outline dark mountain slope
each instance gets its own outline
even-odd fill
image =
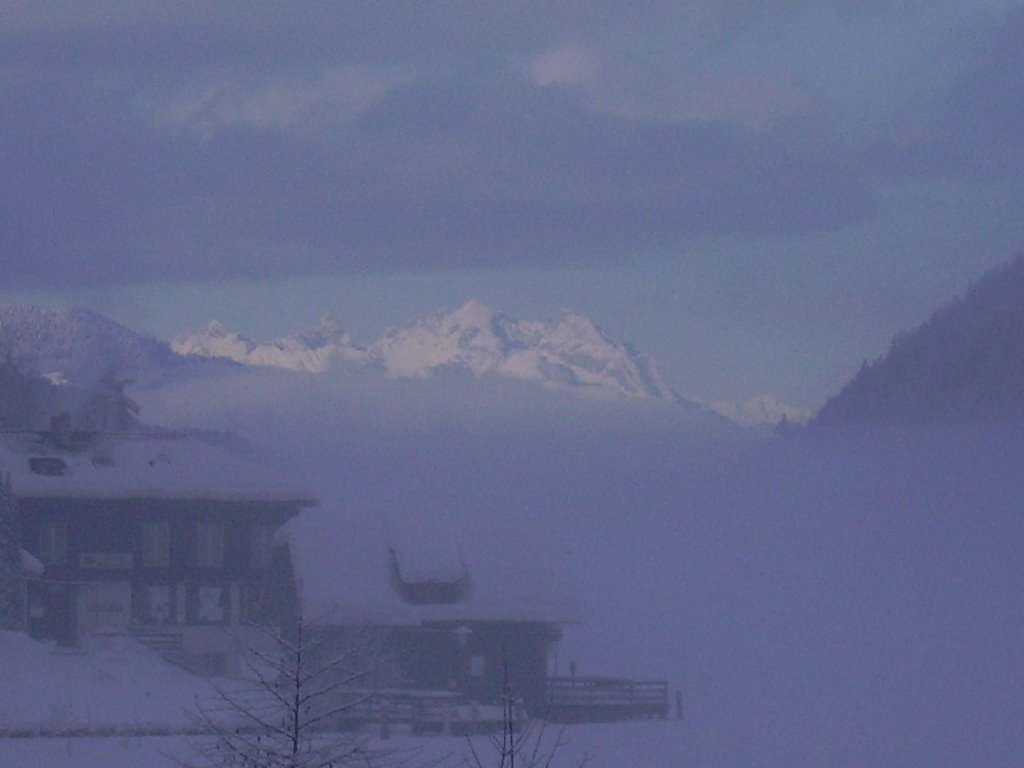
[[[865,363],[854,379],[824,405],[812,425],[1011,420],[1024,419],[1024,254],[1007,264],[985,275],[967,291],[964,297],[938,310],[927,322],[915,330],[897,335],[885,356],[873,363]]]

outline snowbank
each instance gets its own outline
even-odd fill
[[[59,652],[19,632],[1,631],[0,636],[0,680],[4,689],[0,699],[0,723],[5,730],[29,729],[70,730],[83,728],[148,727],[172,728],[189,726],[193,723],[186,711],[194,710],[197,699],[211,695],[210,682],[174,666],[149,649],[124,638],[95,638],[87,651]]]

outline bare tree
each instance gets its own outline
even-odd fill
[[[557,755],[569,744],[564,725],[559,726],[553,734],[547,734],[547,721],[526,718],[509,682],[507,661],[503,670],[502,709],[502,733],[489,736],[490,755],[483,757],[473,744],[472,738],[467,737],[469,755],[463,755],[463,765],[467,768],[551,768]],[[590,762],[590,756],[585,754],[574,761],[575,768],[582,768]]]
[[[340,768],[344,766],[373,767],[397,762],[393,752],[370,747],[371,738],[345,727],[365,718],[372,707],[374,666],[364,648],[353,646],[339,649],[322,637],[311,637],[301,616],[290,635],[264,626],[257,628],[263,643],[244,643],[244,664],[251,680],[236,687],[215,683],[216,694],[209,703],[198,703],[196,716],[202,728],[213,735],[197,748],[203,765],[245,768]]]

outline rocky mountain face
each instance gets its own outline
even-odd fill
[[[1024,255],[982,277],[961,299],[941,308],[920,328],[897,335],[887,353],[877,361],[864,364],[858,374],[819,411],[812,424],[819,426],[846,424],[997,420],[1024,418]]]
[[[132,391],[157,388],[174,380],[186,380],[240,365],[273,367],[314,374],[342,366],[377,372],[395,379],[420,379],[445,376],[492,377],[525,381],[553,390],[612,399],[671,402],[696,410],[710,410],[744,426],[775,423],[784,417],[799,424],[806,413],[763,396],[742,404],[718,402],[700,404],[680,396],[662,377],[655,364],[629,344],[617,342],[582,315],[565,312],[547,321],[519,321],[474,300],[453,311],[443,310],[391,330],[365,347],[357,344],[337,321],[327,316],[309,330],[270,342],[258,342],[213,323],[199,331],[183,334],[169,344],[135,332],[99,314],[80,309],[56,310],[17,306],[0,308],[0,353],[19,371],[47,386],[35,386],[50,399],[37,410],[41,413],[59,407],[72,411],[95,407],[97,390],[117,400],[127,383]]]
[[[631,346],[613,341],[583,316],[567,312],[550,321],[517,321],[476,301],[471,301],[453,312],[442,311],[389,332],[367,348],[367,360],[384,368],[391,377],[420,378],[439,372],[452,372],[479,376],[494,375],[534,382],[555,390],[587,391],[597,394],[679,402],[684,402],[665,382],[652,362],[635,351]]]
[[[339,324],[326,315],[315,328],[273,342],[261,343],[226,329],[216,320],[203,330],[181,335],[171,342],[171,349],[179,355],[212,358],[224,358],[246,365],[275,367],[314,373],[324,373],[335,361],[344,360],[358,362],[365,359],[365,351],[355,346]]]
[[[517,321],[474,300],[454,311],[444,310],[390,331],[366,347],[356,346],[338,323],[327,317],[309,331],[269,343],[257,343],[213,323],[205,330],[180,336],[171,345],[177,354],[227,358],[248,365],[264,365],[318,373],[340,363],[380,369],[392,378],[424,378],[436,375],[498,376],[533,382],[554,390],[582,391],[602,395],[684,402],[664,381],[653,364],[627,344],[616,343],[583,316],[566,312],[552,321]]]

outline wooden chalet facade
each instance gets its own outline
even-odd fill
[[[130,435],[115,437],[79,433],[71,444],[46,434],[5,435],[0,468],[11,475],[11,485],[17,501],[21,547],[43,564],[43,574],[29,580],[26,623],[30,635],[63,646],[85,645],[95,634],[131,634],[196,671],[213,674],[234,672],[238,637],[252,631],[244,625],[261,619],[267,609],[275,530],[312,502],[300,494],[260,487],[264,480],[250,465],[187,436]]]
[[[97,635],[131,635],[195,672],[232,675],[239,670],[240,642],[273,651],[274,639],[251,623],[303,628],[326,648],[363,649],[374,671],[364,682],[384,695],[366,706],[386,706],[373,717],[392,718],[402,710],[413,724],[441,724],[456,707],[476,713],[512,694],[529,716],[578,721],[666,715],[668,691],[664,683],[641,683],[603,678],[556,679],[551,661],[565,625],[579,621],[559,555],[559,542],[527,526],[484,515],[441,516],[422,509],[403,511],[400,525],[385,525],[373,511],[302,510],[316,503],[268,470],[188,435],[67,433],[11,433],[0,435],[0,472],[15,501],[19,547],[37,568],[25,576],[24,625],[34,637],[64,647],[87,646]]]
[[[370,648],[375,658],[378,711],[365,717],[407,719],[415,730],[500,728],[504,698],[511,694],[521,715],[567,723],[666,717],[670,706],[666,681],[638,681],[606,677],[558,677],[556,649],[566,626],[579,621],[561,542],[534,519],[514,520],[488,511],[453,516],[417,507],[383,519],[379,511],[353,509],[342,515],[314,509],[286,525],[283,531],[299,591],[299,604],[307,631],[333,649]]]
[[[564,625],[577,621],[574,604],[564,596],[563,583],[548,579],[542,562],[525,573],[509,560],[521,552],[515,545],[459,527],[457,521],[433,519],[425,510],[404,511],[403,522],[412,533],[389,536],[374,518],[355,510],[346,515],[331,515],[325,510],[313,510],[285,528],[306,626],[331,647],[369,646],[374,650],[378,685],[389,690],[397,701],[416,700],[483,706],[500,705],[508,687],[530,716],[543,716],[546,709],[549,668]]]
[[[434,694],[423,699],[500,706],[507,687],[530,715],[542,715],[547,709],[548,670],[551,651],[561,636],[560,622],[522,619],[492,620],[465,619],[425,620],[419,623],[383,623],[367,627],[347,624],[341,619],[328,619],[315,622],[310,631],[332,649],[365,646],[370,649],[373,686],[400,698],[411,691],[430,692]]]

